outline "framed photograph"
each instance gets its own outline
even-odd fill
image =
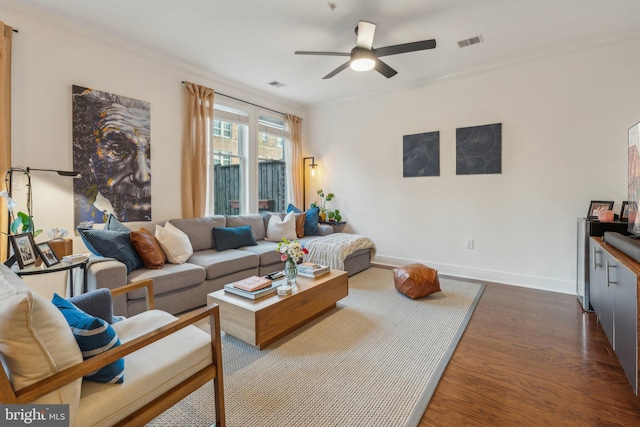
[[[615,201],[591,201],[590,204],[588,214],[588,218],[593,219],[597,219],[598,215],[598,211],[603,210],[612,210]]]
[[[47,267],[59,263],[60,261],[56,256],[52,249],[48,243],[49,242],[44,242],[36,245],[41,258]]]
[[[629,217],[629,205],[628,201],[622,201],[622,205],[620,215],[620,220],[623,221],[628,221]]]
[[[30,233],[21,233],[23,234],[11,235],[9,237],[20,269],[23,269],[35,263],[38,256],[35,246],[32,234]]]

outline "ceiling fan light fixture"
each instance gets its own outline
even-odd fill
[[[373,69],[375,65],[375,57],[371,50],[356,47],[352,50],[351,57],[350,66],[352,70],[357,71],[367,71]]]
[[[367,71],[373,69],[375,64],[375,61],[369,58],[361,58],[363,59],[352,60],[350,64],[351,69],[355,71]]]

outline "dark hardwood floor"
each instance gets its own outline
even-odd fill
[[[477,425],[512,426],[640,426],[640,397],[636,397],[594,314],[583,312],[575,296],[488,283],[470,322],[431,400],[419,426],[460,426]]]

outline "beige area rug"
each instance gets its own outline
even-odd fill
[[[419,300],[412,300],[395,291],[391,270],[371,268],[349,279],[349,296],[339,302],[336,308],[261,351],[230,336],[223,336],[223,361],[226,416],[227,424],[232,427],[358,426],[417,426],[484,289],[484,285],[440,278],[442,291]],[[150,426],[209,426],[215,422],[212,387],[208,384],[192,394],[153,421]]]

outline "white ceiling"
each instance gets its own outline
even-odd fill
[[[640,0],[335,0],[337,7],[332,11],[325,0],[1,0],[0,4],[34,8],[34,12],[46,15],[119,42],[126,43],[175,59],[202,70],[299,105],[307,106],[355,96],[426,83],[439,79],[484,69],[498,67],[551,54],[640,36]],[[389,80],[374,71],[360,73],[347,69],[328,81],[321,78],[347,60],[343,57],[293,55],[295,50],[338,51],[349,52],[355,45],[354,29],[360,19],[377,24],[373,47],[378,47],[435,38],[437,49],[385,57],[385,62],[399,72]],[[481,34],[485,42],[459,49],[457,41]],[[267,84],[273,81],[283,82],[286,87],[274,88]]]

